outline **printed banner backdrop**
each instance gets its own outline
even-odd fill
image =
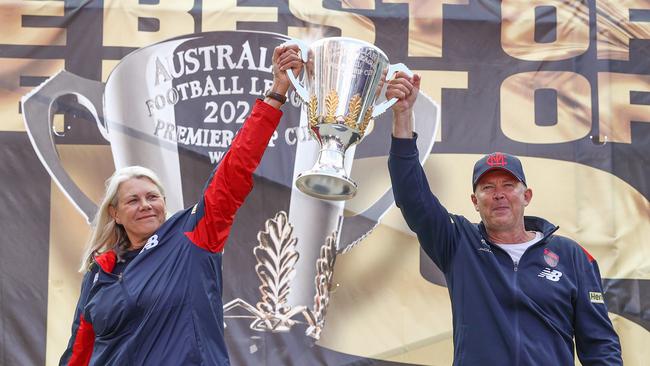
[[[534,197],[527,214],[545,217],[560,227],[560,234],[574,238],[599,261],[611,318],[621,338],[625,365],[645,365],[650,356],[650,172],[650,4],[640,0],[561,1],[557,0],[346,0],[342,1],[254,0],[194,0],[14,1],[0,1],[0,232],[0,365],[56,365],[67,343],[80,285],[79,260],[106,178],[118,167],[134,164],[148,165],[163,176],[171,211],[194,204],[211,169],[218,163],[256,100],[269,85],[272,48],[293,37],[308,42],[325,37],[343,36],[361,39],[382,48],[392,63],[402,62],[424,79],[415,114],[421,158],[433,190],[449,210],[479,221],[470,200],[473,161],[489,151],[505,151],[521,156]],[[317,145],[309,136],[299,98],[293,93],[255,177],[255,188],[238,214],[224,254],[224,295],[227,341],[233,365],[450,365],[453,354],[450,304],[442,275],[423,253],[392,202],[386,165],[390,130],[390,112],[376,119],[372,132],[349,156],[360,194],[343,205],[308,198],[292,188],[293,178],[313,164]],[[269,278],[260,273],[270,244],[288,255],[298,252],[293,278]],[[273,298],[264,288],[270,280],[290,283],[288,296]],[[271,302],[284,304],[289,311],[268,309]]]

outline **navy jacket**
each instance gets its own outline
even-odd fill
[[[235,214],[252,188],[252,176],[279,121],[282,112],[258,100],[250,116],[234,140],[230,149],[209,180],[200,203],[176,214],[165,222],[149,239],[138,255],[128,264],[120,276],[112,273],[117,258],[113,250],[99,255],[84,277],[69,344],[60,361],[60,365],[230,365],[224,337],[222,294],[222,251],[229,234]]]
[[[572,240],[553,234],[559,228],[540,218],[525,217],[526,230],[541,231],[544,236],[541,241],[528,248],[516,265],[505,251],[489,242],[483,224],[473,224],[464,217],[448,213],[431,191],[419,161],[415,141],[417,137],[410,139],[393,139],[388,163],[396,202],[409,226],[416,234],[423,249],[444,273],[451,300],[453,320],[454,365],[574,365],[574,339],[579,359],[583,365],[622,365],[619,339],[608,317],[606,305],[603,300],[601,279],[597,263],[584,249]]]

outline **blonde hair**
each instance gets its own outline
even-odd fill
[[[109,211],[110,206],[117,207],[117,195],[120,184],[130,179],[135,178],[139,179],[144,178],[148,179],[155,184],[163,197],[165,197],[165,192],[161,182],[157,175],[150,169],[139,166],[128,166],[120,169],[114,172],[112,176],[106,180],[106,186],[104,196],[96,214],[92,224],[91,235],[85,247],[79,271],[84,272],[89,269],[94,260],[95,255],[111,250],[115,250],[119,257],[125,252],[130,244],[124,227],[115,222]]]

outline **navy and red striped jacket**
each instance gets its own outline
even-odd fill
[[[71,339],[60,361],[62,365],[229,365],[229,360],[224,338],[222,294],[222,252],[237,210],[252,189],[253,181],[252,176],[283,113],[258,99],[249,117],[233,141],[229,151],[212,174],[204,190],[202,198],[196,205],[173,215],[152,235],[139,253],[126,267],[120,276],[112,273],[117,257],[112,250],[99,255],[83,279],[80,297],[75,312]]]

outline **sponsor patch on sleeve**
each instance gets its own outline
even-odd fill
[[[589,292],[589,297],[591,302],[593,303],[597,303],[604,304],[604,299],[602,293],[598,292]]]

